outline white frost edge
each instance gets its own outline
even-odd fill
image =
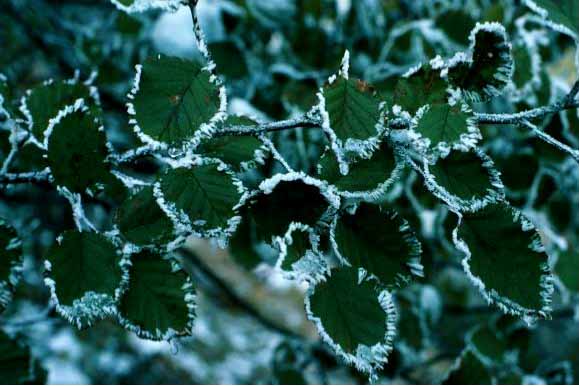
[[[127,330],[134,333],[141,338],[156,341],[165,341],[169,342],[176,338],[186,336],[190,336],[193,330],[196,313],[196,293],[190,276],[188,274],[182,287],[185,303],[188,311],[187,316],[187,322],[184,331],[177,331],[170,328],[164,331],[157,329],[153,332],[147,331],[128,319],[122,316],[121,311],[116,314],[117,320],[120,325]],[[177,263],[173,257],[163,258],[161,259],[171,265],[171,272],[183,271],[182,267]],[[126,285],[128,290],[130,287],[130,268],[129,270],[129,277]]]
[[[554,291],[554,277],[547,261],[541,264],[542,275],[539,284],[541,289],[540,294],[543,301],[543,305],[540,310],[534,310],[523,307],[507,298],[500,295],[496,290],[492,289],[488,290],[483,281],[472,273],[469,262],[472,256],[471,252],[466,242],[458,237],[458,232],[464,216],[460,212],[455,212],[458,218],[458,222],[456,227],[452,233],[453,241],[456,248],[464,254],[464,256],[461,262],[464,271],[469,279],[489,305],[495,305],[502,313],[522,317],[528,325],[534,324],[539,317],[548,318],[552,309],[551,304]],[[538,232],[532,223],[519,211],[513,208],[509,208],[513,218],[513,222],[518,222],[523,232],[532,232],[531,241],[528,248],[533,251],[542,253],[546,251],[543,245]]]
[[[424,277],[424,268],[421,262],[422,250],[422,246],[408,222],[396,212],[391,210],[387,210],[382,213],[392,221],[397,221],[398,217],[401,223],[398,228],[403,239],[409,247],[410,253],[407,260],[406,265],[410,272],[406,274],[398,272],[395,279],[394,283],[386,286],[388,290],[393,290],[397,288],[401,288],[412,281],[412,277]],[[336,237],[336,228],[341,215],[337,214],[334,218],[330,226],[330,243],[335,254],[339,261],[345,266],[352,267],[348,260],[348,258],[342,255]],[[363,267],[358,267],[359,271],[381,283],[380,279]],[[355,213],[349,213],[349,215],[355,215]],[[357,207],[354,209],[357,211]]]
[[[331,183],[331,185],[336,191],[338,195],[348,199],[354,199],[374,203],[383,201],[390,187],[396,183],[400,178],[405,168],[405,164],[402,161],[403,157],[398,149],[391,144],[389,144],[393,152],[395,160],[395,166],[392,172],[385,181],[378,184],[374,189],[363,191],[353,191],[343,190]],[[323,169],[319,163],[317,170],[319,174]],[[345,175],[350,174],[351,170],[349,170]],[[343,176],[345,174],[339,173]]]
[[[116,7],[118,9],[123,11],[127,13],[133,13],[144,12],[152,9],[156,9],[166,11],[174,12],[181,6],[182,2],[181,0],[133,0],[133,3],[130,5],[126,5],[122,4],[119,0],[110,0]]]
[[[46,151],[46,144],[47,140],[46,135],[47,127],[43,132],[44,138],[35,138],[33,131],[34,121],[28,106],[28,100],[36,89],[28,89],[21,98],[19,108],[20,111],[24,117],[24,123],[28,130],[29,134],[28,142],[33,144]],[[98,72],[94,71],[90,74],[89,78],[83,82],[81,82],[79,70],[75,70],[74,76],[72,78],[63,80],[61,82],[68,85],[74,85],[81,84],[87,88],[88,94],[93,103],[97,106],[101,106],[100,96],[97,87],[93,85],[94,81],[98,77]],[[53,79],[47,79],[38,87],[46,87],[56,83]],[[66,108],[69,106],[64,106],[57,114],[57,115]],[[75,102],[75,105],[78,100],[85,98],[78,98]],[[51,118],[49,119],[48,127],[50,125]],[[55,117],[51,119],[57,119]]]
[[[202,124],[196,129],[191,138],[183,139],[181,143],[182,149],[171,147],[166,143],[159,141],[144,133],[139,125],[136,117],[137,113],[133,101],[137,95],[140,89],[140,83],[143,67],[142,63],[134,66],[136,71],[132,88],[127,95],[129,102],[126,103],[127,113],[130,116],[129,123],[133,127],[133,131],[142,142],[150,147],[154,151],[168,150],[170,151],[185,152],[189,154],[200,144],[202,140],[210,139],[218,129],[217,127],[220,123],[224,122],[227,116],[227,106],[228,106],[226,89],[222,84],[218,77],[213,74],[210,66],[204,66],[201,70],[210,73],[209,81],[219,89],[219,108],[212,118],[207,122]],[[157,59],[162,58],[159,54]]]
[[[0,280],[0,306],[5,308],[10,304],[13,298],[13,291],[20,281],[22,277],[23,265],[23,255],[21,249],[19,256],[14,260],[10,261],[10,268],[8,277],[4,280]],[[7,251],[15,249],[20,249],[22,245],[22,242],[17,236],[9,240],[8,244],[5,249]],[[9,226],[7,223],[3,226]]]
[[[56,291],[56,283],[50,276],[52,269],[52,264],[48,256],[44,261],[44,284],[50,289],[50,302],[58,314],[80,330],[91,326],[95,323],[106,318],[116,316],[118,313],[117,305],[128,284],[130,260],[118,251],[116,252],[119,257],[119,265],[121,269],[121,280],[118,287],[115,289],[114,296],[107,294],[100,294],[92,291],[88,291],[79,299],[74,300],[73,304],[70,306],[60,304]],[[62,235],[55,240],[60,244],[62,241]]]
[[[338,138],[335,132],[331,127],[329,113],[326,108],[326,101],[324,95],[324,89],[322,86],[316,95],[318,99],[318,103],[314,108],[319,114],[322,121],[321,124],[322,129],[329,139],[333,150],[337,158],[341,174],[347,174],[348,172],[351,155],[356,155],[366,159],[371,157],[374,151],[378,148],[381,138],[389,132],[389,128],[385,125],[386,113],[386,103],[383,101],[379,103],[379,118],[375,125],[376,134],[363,140],[351,138],[348,138],[344,141]],[[338,76],[348,81],[349,79],[349,63],[350,57],[349,50],[345,52],[339,72],[329,77],[328,84],[331,85],[337,80]]]
[[[539,15],[544,25],[560,33],[568,35],[576,41],[576,43],[579,43],[579,36],[567,27],[549,20],[549,15],[548,11],[541,7],[533,0],[523,0],[523,4]]]
[[[485,207],[489,204],[504,200],[505,196],[505,188],[500,177],[501,173],[495,166],[491,158],[484,153],[481,149],[477,148],[471,151],[481,160],[482,166],[487,172],[492,189],[487,189],[486,194],[482,197],[473,196],[469,199],[463,199],[451,193],[442,185],[438,184],[436,177],[430,171],[430,166],[427,158],[425,158],[421,168],[416,169],[423,178],[425,187],[438,198],[444,202],[455,211],[460,211],[475,212]],[[439,159],[438,162],[443,162],[445,159]]]
[[[388,356],[393,349],[393,342],[396,336],[396,328],[398,320],[398,312],[392,295],[387,290],[382,290],[378,295],[378,300],[382,308],[386,314],[386,332],[384,338],[384,342],[379,342],[374,345],[369,347],[359,343],[355,355],[344,351],[332,338],[325,330],[321,319],[315,316],[311,310],[310,298],[315,294],[315,285],[311,284],[307,291],[304,301],[305,305],[307,319],[314,323],[319,334],[323,341],[331,347],[340,358],[350,365],[354,365],[359,371],[369,374],[371,380],[377,380],[377,371],[383,368],[383,365],[388,362]],[[369,279],[362,277],[358,284]]]
[[[225,227],[221,227],[205,230],[197,230],[193,228],[203,225],[204,220],[192,220],[184,211],[177,208],[174,203],[168,201],[165,197],[161,187],[162,176],[153,186],[153,193],[158,205],[173,223],[176,239],[172,242],[168,244],[166,252],[170,252],[178,248],[185,242],[186,238],[193,235],[198,237],[215,239],[221,248],[225,248],[229,237],[233,234],[241,221],[241,217],[238,214],[238,210],[243,204],[249,194],[247,190],[228,165],[218,159],[193,156],[192,158],[187,159],[187,163],[180,162],[169,171],[181,168],[189,169],[200,166],[214,165],[218,171],[228,176],[240,195],[240,200],[232,207],[233,216],[227,220]]]
[[[273,243],[280,252],[274,268],[280,270],[285,279],[300,281],[320,281],[322,277],[329,272],[329,267],[319,250],[320,237],[310,226],[297,222],[292,222],[289,227],[286,233],[283,237],[276,236]],[[281,268],[287,256],[288,249],[293,243],[293,236],[294,232],[302,232],[307,234],[310,242],[309,246],[304,255],[291,265],[291,270],[287,271]]]
[[[481,23],[477,22],[475,26],[471,31],[469,37],[470,44],[468,52],[458,52],[451,58],[447,61],[446,65],[441,71],[441,76],[447,79],[448,71],[460,64],[468,64],[469,66],[473,64],[473,55],[476,44],[476,35],[481,31],[493,33],[501,37],[508,49],[508,53],[502,53],[500,58],[510,61],[510,65],[498,67],[493,76],[497,80],[503,83],[503,88],[499,89],[491,85],[486,85],[482,90],[483,96],[493,97],[501,94],[502,90],[510,83],[514,69],[512,55],[512,47],[507,34],[506,30],[503,25],[497,22],[487,22]],[[483,99],[478,91],[472,91],[462,90],[463,96],[474,102],[479,102]]]
[[[418,152],[424,154],[433,161],[440,157],[446,157],[452,150],[467,151],[475,149],[478,143],[482,139],[482,135],[477,125],[471,109],[467,104],[456,100],[457,103],[461,103],[461,112],[470,115],[466,120],[466,132],[460,134],[459,140],[451,143],[442,141],[433,146],[430,139],[422,135],[417,129],[423,116],[428,113],[431,107],[430,105],[425,105],[421,107],[411,121],[411,127],[406,130],[407,135],[415,148]],[[454,100],[452,96],[455,90],[449,88],[448,91],[451,95],[449,102]],[[449,103],[451,109],[453,104]]]

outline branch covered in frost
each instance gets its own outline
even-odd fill
[[[220,130],[215,133],[218,136],[222,136],[237,135],[242,136],[251,135],[255,136],[266,133],[298,128],[321,128],[321,120],[316,118],[309,114],[298,118],[291,119],[260,124],[256,126],[233,126]]]
[[[475,120],[480,124],[522,124],[526,121],[544,117],[550,114],[558,113],[563,110],[579,108],[579,101],[575,99],[579,91],[579,79],[574,85],[569,93],[561,100],[553,104],[533,109],[511,114],[497,114],[475,113]]]
[[[12,184],[29,183],[33,183],[50,182],[50,170],[44,170],[39,172],[13,173],[8,173],[0,175],[0,184]]]
[[[538,137],[549,144],[557,148],[562,151],[567,153],[579,164],[579,150],[574,149],[563,143],[554,138],[528,121],[524,119],[521,124],[529,129]]]

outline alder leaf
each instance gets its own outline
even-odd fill
[[[244,216],[249,216],[255,225],[257,239],[268,243],[272,242],[275,236],[280,237],[284,236],[292,223],[299,223],[313,228],[329,210],[335,210],[339,205],[340,200],[323,182],[300,173],[290,173],[288,174],[279,174],[261,183],[260,190],[256,192],[246,202],[243,210]]]
[[[159,206],[154,196],[152,187],[144,187],[138,192],[125,200],[115,213],[114,220],[118,227],[121,234],[129,241],[141,246],[154,245],[158,245],[169,242],[174,236],[173,226],[171,221],[165,213]]]
[[[447,93],[448,83],[441,75],[439,69],[435,69],[429,64],[423,64],[416,70],[398,80],[394,90],[393,99],[394,106],[400,106],[404,112],[406,111],[413,115],[423,106],[428,105],[445,104],[448,97]]]
[[[222,232],[230,233],[237,222],[235,218],[237,213],[236,208],[242,196],[239,183],[228,170],[224,169],[221,164],[208,162],[208,163],[186,167],[180,167],[168,170],[156,185],[159,192],[158,197],[160,206],[172,219],[174,223],[184,226],[195,232],[207,235]]]
[[[387,361],[387,357],[392,349],[392,342],[396,332],[397,312],[391,296],[387,291],[380,292],[376,287],[373,281],[359,278],[358,268],[341,267],[331,271],[330,276],[311,287],[308,291],[306,299],[306,310],[308,318],[314,322],[323,340],[335,350],[337,354],[348,363],[353,364],[360,370],[372,374]]]
[[[494,22],[478,23],[471,32],[470,37],[471,45],[468,53],[459,53],[451,59],[448,68],[448,79],[453,86],[459,88],[466,96],[475,101],[485,100],[500,94],[503,88],[508,84],[511,79],[514,66],[510,45],[505,28],[501,24]]]
[[[141,66],[137,66],[137,73],[133,89],[129,95],[128,111],[134,118],[132,122],[136,133],[145,143],[179,145],[187,141],[197,144],[201,138],[209,136],[214,129],[214,124],[225,118],[225,95],[218,83],[207,68],[196,63],[184,59],[160,55],[156,57],[147,59]]]
[[[555,30],[569,35],[576,40],[579,39],[579,3],[574,0],[523,0],[524,4],[544,18],[548,25]]]
[[[436,104],[425,107],[417,114],[417,123],[413,130],[416,136],[415,140],[420,148],[429,149],[434,152],[443,156],[447,155],[451,149],[468,150],[475,147],[476,144],[481,137],[480,133],[474,122],[472,112],[464,105],[459,103],[454,105],[446,104]]]
[[[266,155],[269,150],[261,140],[253,136],[248,136],[232,135],[224,136],[218,135],[220,129],[216,129],[216,134],[210,138],[204,139],[196,149],[196,153],[206,157],[219,159],[229,165],[236,170],[240,171],[249,169],[263,163]],[[241,116],[229,116],[220,126],[226,128],[234,126],[252,127],[256,127],[257,123],[251,119]]]
[[[78,100],[75,105],[69,106],[60,111],[56,117],[51,122],[46,133],[48,163],[56,185],[63,186],[74,192],[82,192],[98,183],[105,182],[110,174],[106,160],[108,153],[105,131],[96,118],[86,110],[82,100]]]
[[[341,173],[339,163],[334,153],[327,151],[321,156],[318,166],[319,177],[324,180],[335,186],[341,195],[351,198],[362,198],[367,201],[373,201],[381,198],[384,194],[399,178],[404,165],[397,162],[397,157],[391,146],[385,140],[369,159],[361,159],[349,165],[349,172],[345,175]]]
[[[57,243],[50,248],[45,257],[45,283],[50,288],[52,299],[56,306],[57,312],[79,328],[90,325],[96,321],[116,313],[116,303],[126,274],[125,265],[112,242],[102,235],[90,232],[66,231],[57,239]]]
[[[122,325],[142,338],[156,340],[168,340],[177,336],[190,335],[195,314],[195,294],[190,278],[171,257],[164,257],[155,253],[144,251],[132,256],[129,271],[130,278],[128,288],[121,297],[119,307],[119,318]]]
[[[495,202],[504,198],[504,187],[500,179],[500,174],[494,167],[493,161],[480,150],[468,151],[470,152],[453,151],[445,158],[438,159],[434,165],[429,165],[426,159],[423,166],[423,174],[425,179],[426,187],[435,195],[450,206],[460,210],[474,211],[490,203]]]
[[[0,315],[12,300],[14,290],[21,276],[22,264],[22,244],[15,229],[0,218]]]
[[[420,262],[421,252],[421,245],[408,223],[395,212],[386,210],[377,205],[361,203],[354,214],[343,213],[335,220],[331,230],[331,239],[336,255],[353,267],[364,269],[367,273],[376,277],[380,283],[390,289],[401,287],[409,282],[413,276],[423,277],[423,268]]]
[[[48,81],[41,85],[27,91],[26,95],[22,99],[20,109],[26,119],[29,130],[38,143],[44,143],[45,139],[45,132],[49,124],[51,119],[55,118],[59,112],[67,106],[72,105],[79,99],[83,99],[88,104],[94,106],[99,104],[98,94],[94,87],[81,82],[77,79],[72,79],[61,81]]]
[[[452,234],[457,247],[464,255],[462,262],[465,271],[470,279],[489,303],[496,304],[499,309],[506,313],[533,318],[547,315],[551,309],[550,305],[553,291],[553,280],[548,263],[548,259],[538,233],[534,226],[522,213],[505,203],[494,203],[475,213],[464,212],[459,218],[459,225]]]

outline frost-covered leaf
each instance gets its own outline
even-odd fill
[[[22,101],[20,109],[25,116],[29,130],[39,143],[43,143],[45,139],[45,132],[51,119],[55,118],[59,112],[67,106],[72,105],[78,99],[84,99],[86,103],[98,103],[95,89],[91,86],[84,84],[77,79],[72,79],[63,81],[50,81],[43,84],[28,91]]]
[[[459,103],[455,105],[443,104],[435,104],[427,107],[418,114],[418,120],[417,125],[413,129],[416,135],[416,140],[420,145],[420,147],[429,148],[437,151],[444,156],[452,149],[460,149],[467,150],[474,147],[481,136],[480,133],[473,120],[472,113],[469,109]]]
[[[25,346],[16,339],[13,339],[0,329],[0,379],[3,384],[44,384],[46,381],[46,372],[31,355],[29,347]]]
[[[77,103],[72,106],[68,106],[58,114],[56,118],[52,120],[47,131],[47,142],[48,146],[47,157],[49,166],[56,185],[63,186],[74,192],[82,192],[100,182],[105,182],[109,174],[106,159],[108,152],[105,131],[96,118],[85,109],[82,103]]]
[[[121,258],[112,242],[102,235],[90,232],[66,231],[57,239],[57,243],[50,248],[46,255],[46,275],[45,282],[51,290],[52,299],[57,305],[56,309],[62,316],[80,328],[102,318],[116,313],[116,304],[120,289],[123,284],[124,266]]]
[[[225,100],[225,94],[208,69],[194,62],[179,58],[158,55],[143,62],[142,66],[137,66],[137,73],[134,86],[128,98],[133,100],[128,104],[129,114],[134,116],[132,121],[135,125],[134,130],[145,143],[163,143],[171,145],[178,145],[186,141],[196,143],[203,137],[208,135],[214,128],[214,124],[224,118]]]
[[[121,298],[119,306],[119,313],[121,324],[143,338],[157,340],[167,340],[176,336],[190,335],[193,321],[195,317],[195,296],[193,286],[188,275],[170,257],[166,258],[151,252],[141,252],[131,257],[130,277],[128,288]]]
[[[482,99],[486,99],[498,95],[511,79],[513,68],[513,61],[511,53],[511,47],[505,29],[501,24],[495,22],[491,23],[477,23],[470,36],[471,45],[468,53],[459,53],[449,61],[448,78],[452,85],[462,90],[465,95],[476,101]]]
[[[341,161],[348,152],[366,157],[374,150],[379,136],[385,131],[384,122],[384,104],[380,99],[373,87],[361,80],[348,78],[349,54],[346,53],[339,75],[332,77],[319,95],[320,103],[319,107],[324,121],[322,127],[332,142],[332,147]]]
[[[470,348],[467,348],[455,362],[451,370],[442,383],[448,385],[458,385],[463,384],[468,385],[473,384],[477,385],[494,384],[493,379],[489,371],[482,361],[478,358]]]
[[[319,251],[320,237],[312,227],[297,223],[292,223],[289,228],[284,237],[280,237],[276,239],[277,248],[280,252],[276,266],[282,270],[286,278],[291,279],[318,279],[328,272],[328,266],[325,260]]]
[[[560,252],[554,269],[557,275],[566,288],[570,290],[570,291],[579,292],[579,254],[576,243],[572,243],[568,250]]]
[[[394,90],[394,105],[399,106],[405,111],[407,111],[411,114],[415,114],[420,108],[426,105],[442,104],[446,103],[448,83],[441,77],[439,69],[434,70],[430,64],[425,64],[407,76],[399,79]]]
[[[171,221],[159,206],[154,196],[152,187],[145,187],[124,201],[122,205],[118,208],[115,214],[114,220],[118,227],[121,234],[129,241],[138,245],[156,245],[169,242],[174,237],[173,226]]]
[[[238,135],[222,136],[217,135],[203,140],[195,151],[203,156],[220,159],[237,170],[245,170],[255,166],[258,163],[262,163],[268,150],[261,140],[253,136],[240,136]],[[251,119],[241,116],[229,116],[220,126],[227,128],[233,126],[254,127],[258,124]]]
[[[223,169],[222,165],[213,163],[206,163],[187,167],[181,167],[169,170],[162,176],[157,184],[162,197],[159,202],[164,211],[178,224],[186,225],[196,232],[207,233],[224,230],[232,226],[236,215],[235,208],[240,201],[242,194],[239,190],[239,182],[233,177],[229,171]]]
[[[350,164],[348,174],[345,175],[341,173],[339,163],[334,153],[327,151],[321,156],[318,166],[319,177],[324,180],[335,186],[341,194],[347,197],[352,197],[363,198],[367,200],[380,197],[392,184],[398,180],[403,164],[398,164],[394,150],[385,140],[369,159],[360,159],[354,163]]]
[[[569,35],[576,39],[579,39],[579,3],[575,0],[524,0],[524,3],[531,9],[536,12],[545,19],[547,23],[551,28]]]
[[[285,235],[292,223],[298,223],[315,228],[317,223],[328,210],[338,208],[340,199],[332,193],[324,183],[299,173],[291,174],[279,174],[261,183],[259,191],[251,197],[244,207],[244,214],[250,217],[255,224],[257,240],[271,242],[275,236],[281,237]]]
[[[478,212],[464,213],[454,234],[455,244],[465,254],[462,263],[465,271],[473,283],[489,303],[496,304],[503,312],[517,315],[533,317],[548,314],[551,310],[550,306],[553,287],[547,256],[537,231],[531,222],[520,212],[504,203],[496,203],[487,206]]]
[[[243,216],[233,235],[230,237],[228,245],[230,253],[234,261],[241,265],[243,267],[249,270],[254,269],[262,260],[260,256],[256,251],[253,246],[254,241],[252,223],[248,216]]]
[[[331,271],[331,275],[325,280],[319,282],[309,290],[306,299],[306,309],[308,318],[315,323],[323,340],[333,348],[339,356],[349,363],[353,364],[360,370],[370,373],[381,367],[387,360],[387,356],[392,349],[392,341],[395,335],[397,312],[391,296],[387,291],[378,290],[372,280],[360,279],[358,269],[346,267],[342,267]]]
[[[11,302],[14,288],[18,281],[20,276],[22,256],[22,248],[21,241],[18,236],[15,229],[0,218],[0,312],[1,314],[10,302]]]
[[[419,277],[423,275],[423,268],[420,262],[421,246],[414,233],[406,221],[395,212],[386,210],[377,205],[364,203],[359,206],[354,214],[343,213],[336,219],[331,231],[332,243],[336,254],[355,268],[362,268],[369,274],[375,276],[381,284],[389,288],[402,286],[410,281],[414,275]]]
[[[347,79],[340,77],[325,88],[323,94],[326,102],[325,106],[330,119],[330,125],[336,136],[340,140],[344,142],[351,138],[355,139],[364,140],[376,135],[378,133],[376,127],[380,122],[380,101],[369,84],[357,79]]]
[[[429,165],[427,161],[424,162],[424,175],[427,188],[450,206],[463,210],[475,210],[489,203],[504,198],[503,186],[499,176],[499,172],[495,169],[492,160],[480,150],[465,152],[453,151],[445,158],[438,159],[435,165]]]
[[[121,10],[129,13],[142,12],[154,9],[158,9],[168,11],[175,11],[183,4],[182,0],[110,0],[117,8]]]

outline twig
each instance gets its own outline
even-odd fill
[[[51,176],[49,169],[38,172],[14,173],[8,173],[0,175],[0,184],[10,184],[33,183],[46,183],[50,182]]]
[[[264,326],[271,330],[290,338],[299,339],[303,339],[303,337],[283,326],[281,326],[271,320],[264,315],[252,305],[242,298],[229,288],[228,284],[215,273],[195,254],[184,248],[180,248],[179,251],[180,255],[205,277],[209,279],[227,299],[229,302],[237,308],[242,310]]]
[[[537,137],[549,144],[567,153],[579,164],[579,150],[571,148],[571,147],[559,141],[526,120],[521,121],[521,125],[526,127],[532,131]]]
[[[571,90],[563,99],[553,104],[517,113],[509,114],[497,114],[475,113],[475,120],[480,124],[521,124],[525,121],[541,118],[551,114],[557,113],[563,110],[579,108],[579,101],[576,100],[576,97],[579,92],[579,80],[576,81]]]

